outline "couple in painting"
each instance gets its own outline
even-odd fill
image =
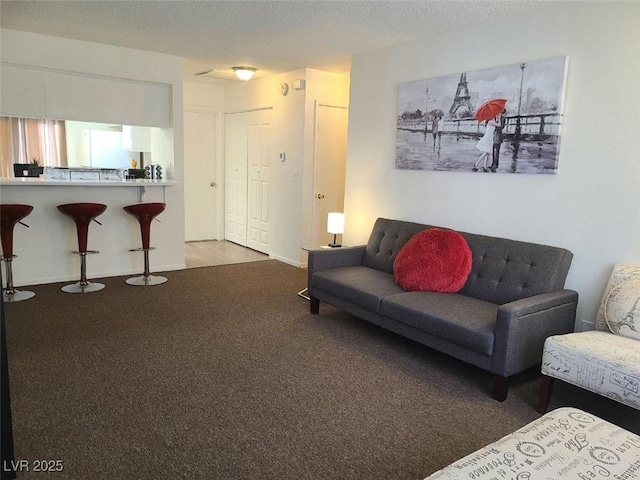
[[[503,131],[505,124],[504,114],[507,110],[503,109],[504,110],[492,119],[486,121],[486,125],[485,132],[483,136],[476,145],[476,148],[483,153],[476,162],[472,170],[478,172],[480,163],[483,163],[482,171],[487,172],[496,172],[499,165],[499,160],[500,150],[503,140]],[[486,167],[490,155],[492,155],[492,163],[490,167]]]
[[[443,126],[444,122],[442,118],[444,114],[442,110],[436,109],[429,114],[433,116],[431,124],[431,128],[433,139],[433,151],[436,152],[436,140],[437,142],[437,151],[440,155],[441,145],[441,139],[443,130]],[[424,137],[426,142],[428,131],[428,124],[429,123],[425,122]]]

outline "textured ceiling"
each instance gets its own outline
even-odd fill
[[[193,79],[196,72],[213,70],[209,77],[198,77],[216,83],[224,83],[233,77],[231,66],[246,65],[258,68],[257,77],[294,70],[306,67],[341,73],[349,73],[351,55],[437,34],[453,29],[464,29],[479,23],[522,15],[545,8],[551,2],[542,0],[373,0],[366,1],[266,0],[259,1],[245,0],[226,1],[208,0],[157,1],[153,0],[101,1],[56,1],[2,0],[0,4],[0,27],[177,55],[185,58],[185,78]]]

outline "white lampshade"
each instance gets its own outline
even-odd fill
[[[241,81],[246,81],[250,80],[253,76],[256,70],[255,68],[249,67],[234,67],[232,68],[236,75],[238,79],[243,80]]]
[[[328,215],[327,228],[327,232],[331,234],[344,234],[344,214],[339,212],[329,212]]]

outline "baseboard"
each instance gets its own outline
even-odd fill
[[[295,267],[299,268],[303,265],[298,261],[296,261],[292,260],[272,254],[269,254],[269,258],[272,259],[282,262]]]

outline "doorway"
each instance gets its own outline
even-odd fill
[[[332,242],[333,238],[327,231],[327,220],[329,212],[343,212],[344,204],[348,119],[348,109],[344,107],[320,104],[316,102],[315,115],[314,190],[312,222],[312,245],[325,245]]]
[[[225,119],[225,239],[243,246],[248,247],[263,253],[269,254],[270,237],[270,209],[271,167],[273,163],[273,154],[271,146],[271,108],[243,112],[226,114]]]

